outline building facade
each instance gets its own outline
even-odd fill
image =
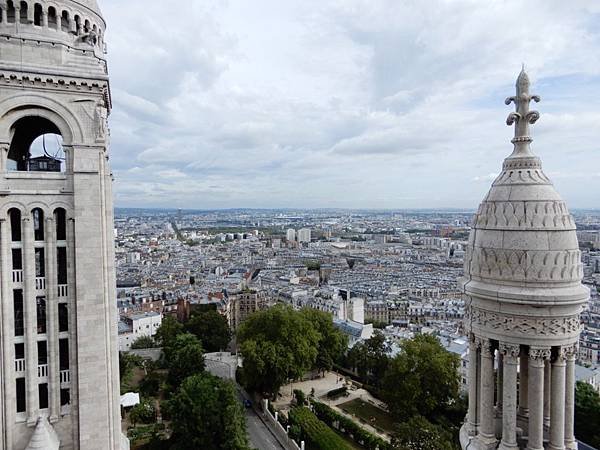
[[[65,449],[119,449],[124,444],[120,429],[118,354],[114,264],[112,178],[108,162],[108,135],[107,120],[111,103],[104,42],[105,22],[95,0],[0,0],[0,290],[1,304],[0,449],[21,450],[26,448]],[[46,136],[59,143],[64,153],[47,154]],[[41,144],[45,154],[40,159],[33,156],[35,143]]]
[[[507,124],[515,126],[514,151],[504,162],[503,168],[475,215],[465,260],[464,275],[459,282],[466,308],[464,325],[469,337],[468,416],[460,434],[462,448],[471,450],[496,449],[560,450],[577,448],[574,432],[575,361],[581,326],[581,313],[589,298],[589,290],[581,284],[583,271],[575,224],[564,203],[543,171],[540,159],[531,152],[529,126],[538,120],[539,112],[528,109],[531,101],[539,102],[540,98],[529,93],[529,78],[523,70],[517,79],[516,96],[507,99],[506,104],[515,103],[517,110],[509,115]]]

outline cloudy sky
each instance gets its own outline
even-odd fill
[[[475,208],[511,149],[512,130],[503,123],[510,110],[502,101],[514,92],[515,79],[524,61],[537,94],[542,96],[540,121],[533,127],[534,151],[543,158],[545,170],[572,208],[600,207],[600,2],[593,0],[484,1],[476,0],[182,0],[176,3],[154,0],[100,0],[109,28],[107,36],[114,108],[111,116],[112,156],[117,206],[211,208],[252,207],[348,207],[391,208],[448,207]]]

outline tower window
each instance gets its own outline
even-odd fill
[[[66,212],[63,208],[59,208],[55,210],[56,235],[56,239],[59,241],[66,241]]]
[[[38,352],[38,365],[44,365],[48,364],[47,345],[47,341],[39,341],[37,342]]]
[[[67,387],[67,389],[61,389],[60,392],[60,396],[61,406],[65,406],[70,404],[70,391]]]
[[[65,303],[59,303],[58,306],[59,331],[60,332],[67,332],[69,328],[69,326],[68,305]]]
[[[22,270],[23,266],[22,265],[22,253],[21,249],[12,249],[12,269],[15,270]]]
[[[19,360],[21,359],[25,359],[25,348],[24,343],[17,343],[19,344],[15,344],[15,359]]]
[[[14,242],[21,242],[21,213],[18,209],[12,208],[9,212],[11,231],[11,240]]]
[[[25,378],[17,378],[16,381],[16,407],[17,413],[21,413],[26,411],[26,393]]]
[[[65,370],[69,370],[70,366],[69,359],[69,344],[68,339],[59,339],[59,365],[61,371]]]
[[[35,248],[35,263],[36,277],[45,277],[45,262],[44,255],[45,253],[44,248]]]
[[[38,385],[39,397],[39,408],[42,409],[47,409],[48,407],[48,385],[47,383],[43,383]]]
[[[38,334],[46,334],[47,330],[46,319],[47,315],[46,306],[46,301],[45,297],[37,297],[36,301],[37,319],[37,330]]]
[[[67,284],[67,249],[64,247],[57,247],[57,281],[59,285],[63,285]]]
[[[28,22],[28,3],[24,1],[20,1],[20,23],[25,24],[29,23]]]
[[[52,6],[48,8],[48,24],[49,28],[56,29],[57,29],[57,23],[58,25],[56,9]]]
[[[24,315],[23,294],[22,290],[18,289],[13,291],[14,307],[14,322],[15,336],[24,336]]]
[[[61,26],[61,30],[64,32],[68,32],[70,28],[70,23],[69,14],[67,11],[63,11],[62,14]]]
[[[43,9],[41,4],[37,3],[36,3],[34,7],[34,25],[38,26],[42,26],[42,21]]]
[[[44,241],[44,215],[42,209],[37,208],[32,211],[34,230],[34,237],[36,241]]]

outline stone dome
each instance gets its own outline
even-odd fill
[[[583,270],[574,221],[564,202],[543,170],[541,160],[530,151],[529,125],[535,123],[539,117],[539,112],[529,110],[530,100],[539,101],[539,96],[529,95],[529,79],[523,70],[517,81],[517,95],[506,100],[507,105],[514,101],[518,109],[509,115],[507,125],[516,124],[513,153],[505,159],[500,175],[496,178],[474,217],[465,260],[464,275],[459,284],[467,302],[467,328],[474,332],[477,327],[498,333],[498,337],[506,333],[522,334],[534,338],[553,336],[576,336],[580,328],[578,315],[589,296],[589,290],[581,284]]]
[[[98,16],[102,17],[102,14],[100,9],[96,0],[72,0],[72,2],[77,4],[92,11],[98,15]]]

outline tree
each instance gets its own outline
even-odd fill
[[[347,364],[352,368],[356,370],[360,378],[369,383],[374,385],[379,386],[389,365],[390,359],[388,355],[390,349],[383,334],[379,331],[376,331],[371,338],[357,344],[348,352],[347,359]]]
[[[155,348],[156,344],[154,340],[151,336],[140,336],[132,343],[131,348],[132,349],[140,349]]]
[[[166,364],[169,371],[167,380],[172,387],[176,387],[182,383],[187,377],[203,372],[205,367],[204,358],[204,352],[201,342],[192,334],[186,333],[180,335],[176,338],[172,348],[169,353],[169,357],[166,360]]]
[[[400,346],[400,352],[391,362],[385,374],[382,386],[385,398],[391,412],[397,419],[404,420],[419,414],[430,419],[433,414],[444,411],[449,404],[458,399],[459,391],[459,357],[445,350],[436,337],[427,335],[419,335],[412,339],[404,340]]]
[[[202,449],[211,450],[244,450],[249,449],[246,431],[245,417],[234,386],[231,382],[223,381],[211,375],[204,373],[187,378],[167,405],[172,422],[173,432],[170,442],[172,450]]]
[[[289,379],[297,379],[313,367],[316,361],[320,336],[313,325],[308,321],[304,315],[288,306],[277,305],[267,310],[258,312],[250,316],[241,326],[238,332],[238,339],[243,360],[242,381],[249,390],[273,394],[277,394],[281,386]]]
[[[231,333],[226,317],[211,309],[210,311],[202,312],[192,315],[191,319],[188,321],[185,327],[188,332],[194,334],[201,342],[206,352],[216,352],[226,349],[231,339]]]
[[[596,448],[600,447],[600,429],[598,425],[600,424],[600,395],[590,384],[583,382],[577,382],[575,394],[575,434],[579,440]]]
[[[156,418],[156,409],[151,403],[147,401],[143,401],[133,407],[129,413],[129,419],[133,426],[139,423],[145,424],[149,424],[154,422]]]
[[[184,328],[182,324],[177,321],[177,319],[171,316],[166,316],[163,320],[154,337],[155,342],[162,347],[165,359],[169,358],[169,353],[173,346],[177,337],[184,332]]]
[[[406,422],[399,424],[396,432],[392,440],[392,447],[404,450],[454,450],[455,447],[452,442],[452,436],[441,427],[431,423],[421,416],[416,416],[411,418]]]
[[[347,349],[348,339],[339,329],[334,326],[332,316],[328,313],[310,308],[305,308],[300,312],[304,317],[316,330],[320,334],[318,345],[318,354],[316,362],[316,368],[323,371],[331,370],[333,363],[341,357]]]

